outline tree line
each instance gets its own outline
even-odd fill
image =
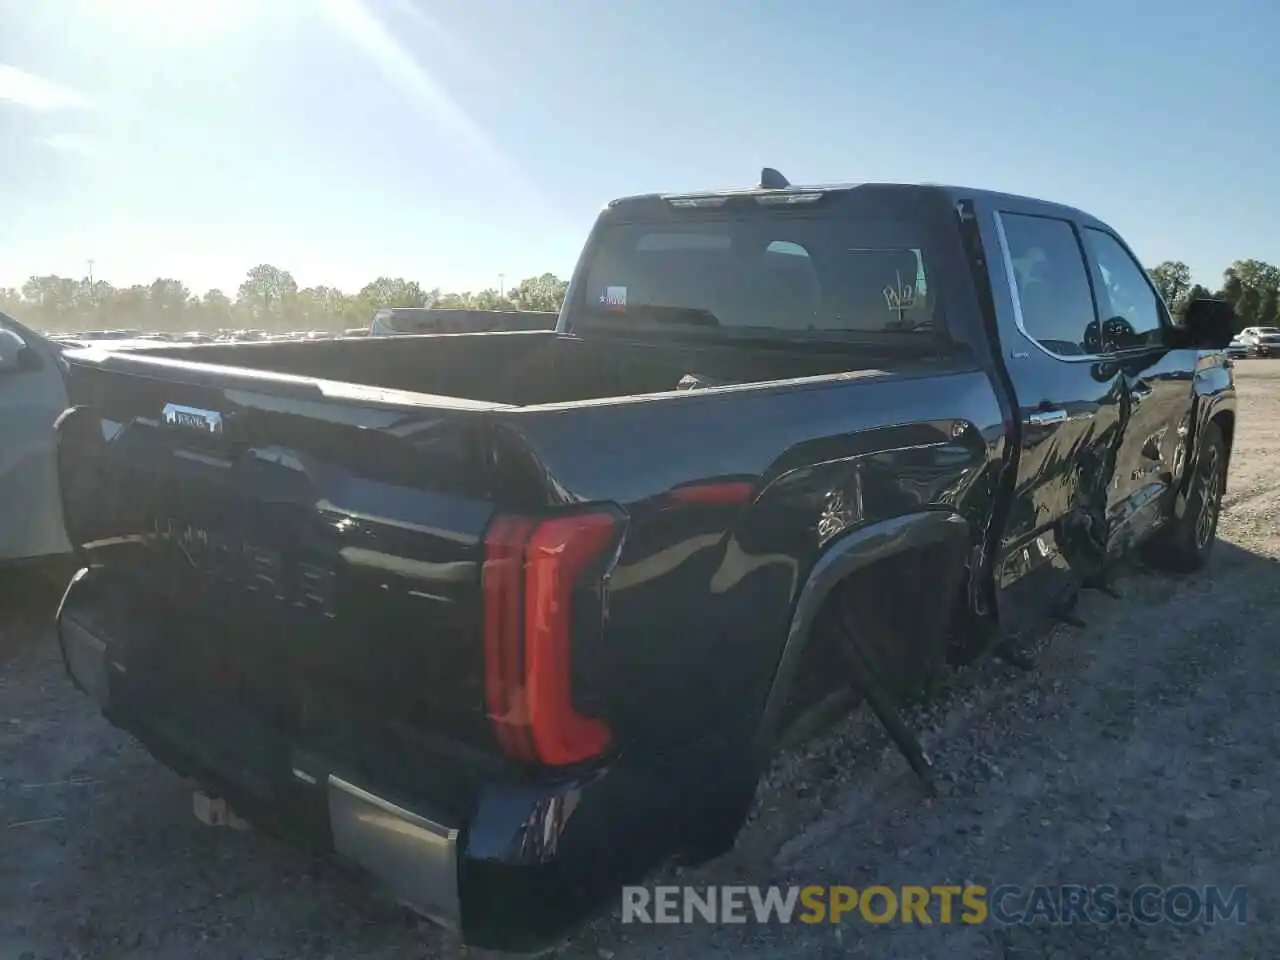
[[[102,329],[134,329],[166,332],[250,328],[272,331],[312,329],[335,330],[368,325],[375,310],[388,307],[461,307],[473,309],[559,311],[568,283],[550,273],[525,279],[509,290],[484,289],[478,292],[448,293],[437,288],[425,289],[417,281],[380,276],[353,295],[327,285],[300,289],[290,272],[265,263],[251,268],[233,296],[214,288],[198,297],[178,279],[158,278],[150,284],[118,288],[102,280],[64,278],[56,275],[32,276],[20,289],[0,288],[0,309],[39,329],[57,333]],[[1224,271],[1221,284],[1214,290],[1192,281],[1191,269],[1181,261],[1165,261],[1147,270],[1152,280],[1175,313],[1189,298],[1214,297],[1229,301],[1236,310],[1238,327],[1280,325],[1280,267],[1256,259],[1236,260]]]
[[[1215,291],[1193,281],[1190,268],[1182,261],[1165,261],[1148,270],[1149,275],[1169,306],[1176,312],[1188,300],[1209,297],[1225,300],[1232,304],[1237,316],[1237,331],[1252,326],[1280,326],[1280,267],[1255,259],[1234,261],[1224,272],[1221,284]]]
[[[443,307],[498,310],[559,311],[568,283],[549,273],[525,279],[507,291],[487,289],[476,292],[443,292],[438,288],[424,289],[418,281],[380,276],[353,294],[328,286],[300,288],[290,272],[266,263],[251,268],[233,296],[216,288],[197,296],[182,281],[159,277],[150,284],[118,288],[102,280],[76,279],[52,275],[31,277],[20,289],[0,287],[0,309],[34,328],[56,333],[114,329],[169,332],[250,328],[274,332],[311,329],[331,331],[368,326],[375,311],[387,307]]]

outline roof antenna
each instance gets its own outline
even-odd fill
[[[760,180],[760,189],[784,189],[790,187],[790,183],[777,169],[766,167],[762,169]]]

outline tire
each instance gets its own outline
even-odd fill
[[[1201,569],[1208,563],[1216,536],[1226,475],[1227,457],[1226,445],[1220,428],[1211,422],[1205,429],[1187,496],[1186,506],[1182,516],[1175,518],[1146,554],[1152,566],[1178,573],[1190,573]]]

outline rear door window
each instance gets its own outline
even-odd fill
[[[1011,272],[1019,323],[1024,334],[1053,354],[1064,357],[1087,356],[1102,352],[1086,262],[1072,222],[1057,218],[1004,212],[999,215],[1006,245],[1007,265]]]

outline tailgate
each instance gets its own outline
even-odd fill
[[[486,467],[487,406],[297,378],[91,350],[68,354],[71,409],[61,422],[60,466],[68,532],[104,599],[92,613],[125,648],[127,697],[210,738],[240,741],[245,764],[259,746],[242,742],[246,730],[271,730],[295,745],[316,744],[358,766],[388,766],[378,751],[400,752],[408,740],[431,745],[428,751],[489,752],[492,740],[484,716],[481,568],[484,533],[492,513]]]

